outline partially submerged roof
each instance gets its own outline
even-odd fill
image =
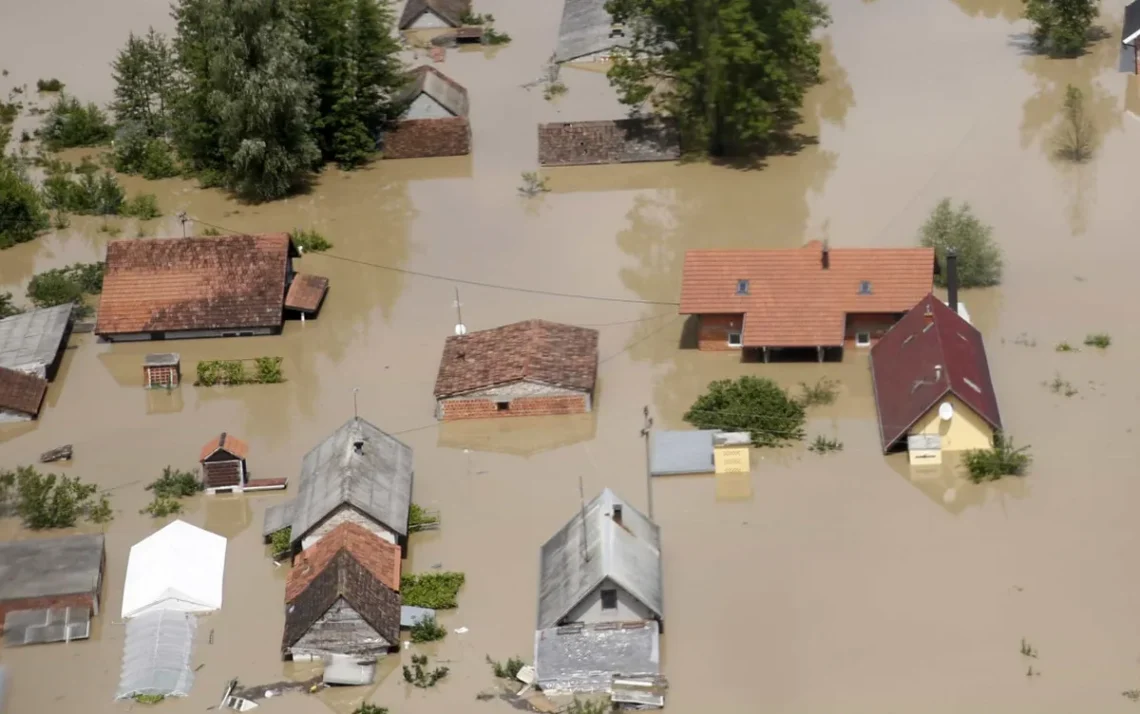
[[[536,681],[543,690],[553,695],[611,691],[614,675],[643,679],[657,677],[660,673],[660,648],[658,623],[654,621],[643,622],[584,625],[580,624],[539,630],[535,634],[535,659]]]
[[[180,357],[179,353],[150,353],[145,356],[144,361],[144,366],[150,367],[173,366],[179,365],[180,361]]]
[[[936,267],[934,252],[931,248],[828,248],[817,240],[795,249],[691,250],[685,255],[680,314],[744,314],[742,340],[744,347],[795,347],[842,346],[848,313],[903,314],[931,290]]]
[[[616,29],[612,17],[605,7],[607,0],[565,0],[559,31],[558,43],[555,53],[555,61],[561,63],[570,61],[617,47],[625,48],[629,47],[629,41],[620,27]]]
[[[712,473],[715,467],[713,453],[715,430],[652,430],[650,434],[650,473],[654,476],[685,474]]]
[[[120,680],[116,693],[116,699],[127,699],[139,694],[187,697],[194,681],[194,671],[190,668],[197,618],[180,611],[158,610],[127,620]]]
[[[116,240],[108,243],[105,276],[95,331],[97,335],[234,328],[276,327],[282,323],[287,259],[298,254],[288,234],[273,234],[208,237]]]
[[[262,533],[265,538],[269,538],[272,534],[291,526],[295,502],[292,500],[276,504],[267,508],[264,516]]]
[[[546,166],[563,166],[597,164],[628,163],[678,160],[681,155],[680,137],[674,120],[660,117],[640,117],[614,120],[567,122],[555,122],[540,124],[538,128],[539,164]]]
[[[325,277],[307,274],[296,274],[285,297],[285,308],[308,314],[317,312],[328,290],[329,281]]]
[[[583,512],[576,512],[569,522],[542,546],[541,555],[538,613],[538,630],[553,627],[606,579],[612,580],[659,617],[663,617],[663,592],[660,556],[660,538],[658,526],[607,488],[587,505]],[[622,524],[614,523],[614,505],[622,506]]]
[[[43,609],[10,611],[6,614],[3,625],[4,644],[8,647],[86,639],[90,636],[91,609],[87,607],[61,607]]]
[[[887,451],[906,435],[916,422],[951,393],[996,430],[1001,430],[1001,421],[981,333],[933,295],[927,295],[882,337],[871,351],[870,358],[873,385],[878,412],[882,448]]]
[[[74,535],[69,536],[0,542],[0,601],[97,592],[103,567],[104,535]]]
[[[306,549],[296,557],[287,578],[285,602],[290,602],[300,595],[324,569],[328,567],[339,552],[346,551],[376,579],[390,589],[400,591],[401,550],[398,546],[377,536],[361,526],[347,521],[339,525],[314,545]]]
[[[45,379],[31,373],[0,367],[0,410],[12,411],[34,417],[38,416],[49,383]]]
[[[250,451],[247,443],[234,437],[226,432],[222,432],[219,436],[212,439],[204,445],[200,452],[199,461],[203,461],[219,450],[223,451],[239,459],[245,459]]]
[[[226,546],[226,538],[180,520],[176,520],[131,547],[127,567],[121,614],[122,618],[132,618],[144,613],[165,610],[204,612],[220,609],[222,601]]]
[[[21,370],[35,366],[46,366],[52,363],[61,347],[72,318],[72,303],[47,308],[35,309],[0,320],[0,367]]]
[[[471,0],[408,0],[401,15],[398,25],[400,30],[408,29],[425,12],[431,11],[451,26],[456,27],[462,24],[462,18],[471,11]]]
[[[292,539],[297,541],[342,505],[349,505],[398,534],[406,536],[413,481],[412,449],[400,441],[365,420],[356,417],[349,420],[303,458],[299,491],[294,502],[292,524]]]
[[[1122,43],[1127,44],[1135,44],[1136,40],[1140,37],[1140,0],[1134,0],[1125,7],[1124,20],[1122,31]]]
[[[465,88],[430,65],[421,65],[408,72],[408,82],[395,100],[397,105],[409,104],[421,94],[426,94],[455,116],[467,116],[469,107],[468,95]]]
[[[561,388],[592,392],[596,380],[598,331],[591,329],[538,320],[530,320],[465,335],[447,337],[434,391],[436,398],[445,398],[524,380]]]

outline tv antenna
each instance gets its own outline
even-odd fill
[[[463,322],[461,308],[461,304],[458,285],[455,288],[455,296],[454,305],[457,311],[457,323],[455,327],[455,335],[460,336],[467,334],[467,329]]]

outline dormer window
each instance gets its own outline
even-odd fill
[[[737,282],[736,295],[741,296],[745,296],[749,295],[750,281],[746,279],[739,279]]]
[[[871,281],[864,280],[860,282],[858,293],[860,295],[872,295],[872,288]]]

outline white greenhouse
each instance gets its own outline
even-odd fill
[[[176,520],[133,546],[129,555],[121,615],[124,619],[155,611],[172,610],[187,612],[207,612],[220,609],[222,602],[226,546],[226,538],[181,521]]]

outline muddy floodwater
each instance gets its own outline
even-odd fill
[[[1140,488],[1137,241],[1140,84],[1116,70],[1124,0],[1104,0],[1101,21],[1109,35],[1080,60],[1050,60],[1027,52],[1020,0],[846,0],[832,3],[833,24],[822,32],[826,81],[807,96],[803,126],[819,143],[750,171],[699,164],[577,168],[549,171],[551,192],[532,200],[517,196],[520,172],[536,169],[536,122],[617,117],[623,112],[602,74],[565,68],[567,94],[554,104],[522,86],[536,79],[555,46],[561,3],[475,0],[515,42],[497,51],[450,51],[440,68],[470,90],[474,154],[463,158],[381,162],[352,173],[327,170],[311,194],[263,206],[244,205],[185,181],[122,180],[130,192],[155,192],[166,216],[141,226],[146,235],[181,235],[176,210],[231,231],[266,232],[313,225],[336,245],[328,254],[305,256],[298,269],[329,277],[332,288],[319,320],[288,324],[283,336],[110,346],[76,334],[37,423],[0,427],[0,468],[33,462],[41,451],[72,442],[76,460],[58,469],[110,489],[117,517],[108,528],[104,607],[90,641],[0,650],[12,677],[11,714],[118,712],[141,706],[114,702],[124,631],[119,614],[128,548],[162,524],[138,513],[163,465],[194,469],[199,447],[222,430],[248,441],[255,476],[297,478],[302,454],[351,416],[356,387],[361,415],[415,448],[415,502],[442,512],[442,530],[412,537],[405,573],[442,568],[467,572],[459,608],[440,617],[452,633],[434,651],[452,675],[431,691],[408,688],[391,656],[375,686],[263,701],[264,714],[348,713],[364,696],[398,714],[511,711],[507,703],[474,699],[493,682],[484,657],[532,659],[539,547],[579,506],[579,478],[588,497],[607,485],[643,509],[649,507],[641,430],[644,405],[661,428],[683,428],[682,414],[710,380],[747,374],[768,375],[791,387],[827,376],[842,382],[836,404],[811,410],[807,433],[838,436],[846,449],[824,457],[796,448],[754,452],[752,478],[726,500],[712,477],[668,478],[652,484],[652,515],[662,528],[667,629],[663,663],[671,712],[872,713],[890,712],[1124,713],[1140,707],[1120,693],[1140,688]],[[865,352],[850,351],[842,364],[741,364],[736,355],[679,350],[684,323],[675,313],[685,249],[789,246],[824,237],[837,246],[904,246],[941,197],[969,200],[1006,251],[1004,285],[961,295],[985,338],[1005,427],[1035,455],[1029,477],[978,487],[948,468],[934,477],[912,477],[902,458],[881,456]],[[431,395],[442,342],[455,325],[454,282],[373,266],[500,285],[632,301],[608,302],[460,285],[464,321],[472,331],[532,317],[598,327],[602,336],[597,411],[588,418],[438,426]],[[259,538],[263,511],[287,494],[191,498],[184,519],[229,538],[223,608],[202,621],[192,663],[199,668],[190,697],[158,705],[164,713],[199,712],[216,704],[228,678],[253,684],[310,677],[310,670],[280,662],[285,568],[275,568]],[[165,2],[0,1],[0,89],[56,75],[83,100],[110,100],[109,63],[130,30],[172,29]],[[179,350],[188,372],[197,360],[282,355],[286,384],[154,393],[141,389],[141,356],[158,348]],[[103,256],[102,220],[76,217],[69,228],[0,253],[0,288],[20,295],[33,272]],[[1095,158],[1081,167],[1056,161],[1051,138],[1067,84],[1084,91],[1098,135]],[[1110,349],[1057,354],[1054,344],[1101,331],[1112,333]],[[1042,385],[1058,373],[1079,391],[1067,399]],[[125,238],[141,232],[135,221],[115,219]],[[0,537],[26,536],[13,521],[3,521]],[[1038,652],[1035,660],[1019,654],[1023,637]]]

